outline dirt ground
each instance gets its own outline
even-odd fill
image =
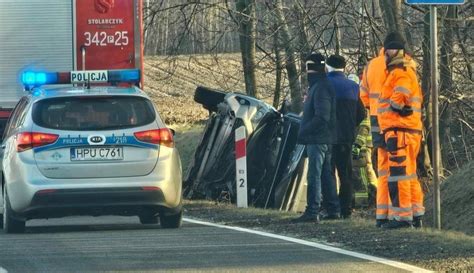
[[[234,205],[203,201],[185,201],[185,216],[226,224],[252,228],[306,239],[408,263],[438,271],[474,272],[474,195],[474,163],[471,162],[464,170],[452,176],[441,185],[443,232],[431,229],[386,231],[374,227],[373,210],[358,210],[352,219],[323,222],[319,224],[291,224],[290,220],[299,215],[280,211],[257,209],[238,209]],[[145,65],[145,89],[153,99],[166,123],[177,132],[175,141],[182,159],[184,177],[209,114],[198,104],[193,101],[194,90],[198,84],[229,91],[243,90],[243,80],[238,77],[240,70],[239,56],[232,54],[219,59],[208,56],[197,56],[177,57],[172,59],[158,58],[147,58]],[[430,225],[432,200],[428,193],[425,202],[428,212],[424,222]],[[269,77],[263,70],[259,72],[259,77]],[[260,86],[262,90],[271,86]]]

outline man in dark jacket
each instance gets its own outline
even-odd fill
[[[359,98],[359,86],[354,82],[346,78],[344,71],[346,63],[344,57],[337,55],[332,55],[327,59],[326,66],[329,80],[334,87],[336,96],[336,117],[337,139],[333,146],[332,169],[334,174],[337,168],[340,183],[339,198],[341,209],[341,216],[344,218],[349,218],[352,212],[353,188],[351,156],[352,146],[355,140],[356,130],[357,127],[365,117],[365,110]],[[336,219],[340,216],[332,214],[329,211],[325,218],[330,219]]]
[[[319,221],[319,214],[321,203],[321,188],[323,188],[323,197],[328,200],[333,200],[337,201],[337,195],[335,187],[329,192],[330,187],[325,187],[326,184],[335,185],[334,177],[331,172],[331,156],[332,144],[336,137],[336,102],[334,89],[326,77],[325,68],[325,58],[320,54],[311,54],[307,61],[308,78],[314,79],[307,98],[304,104],[303,116],[298,136],[298,143],[305,144],[308,157],[308,170],[307,179],[308,183],[307,194],[307,206],[304,214],[293,221],[298,222]],[[334,213],[338,213],[339,207],[339,202],[328,203],[328,210]]]

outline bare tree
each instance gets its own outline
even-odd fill
[[[403,36],[404,32],[404,28],[402,16],[402,0],[380,0],[380,6],[383,12],[383,17],[387,31],[388,32],[396,31],[401,33]]]
[[[298,76],[298,71],[296,66],[295,51],[293,44],[293,39],[290,33],[288,25],[284,14],[282,0],[274,0],[274,10],[276,18],[280,26],[279,30],[279,34],[281,38],[282,42],[284,46],[286,58],[285,65],[288,75],[291,93],[292,111],[299,113],[302,109],[302,95],[301,88]]]
[[[255,97],[257,96],[255,72],[256,62],[255,64],[256,44],[256,4],[255,0],[237,0],[236,6],[237,10],[237,15],[239,26],[240,47],[242,56],[242,61],[244,72],[245,85],[247,94]]]

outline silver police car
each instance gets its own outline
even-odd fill
[[[138,216],[141,224],[154,224],[159,222],[163,228],[177,228],[181,225],[182,213],[182,178],[180,158],[173,140],[173,132],[165,126],[153,104],[144,92],[137,87],[91,86],[87,87],[35,88],[18,102],[8,122],[1,147],[2,152],[0,210],[3,215],[3,227],[6,233],[20,233],[25,231],[25,222],[30,219],[63,217],[73,215],[111,215]]]

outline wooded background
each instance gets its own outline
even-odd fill
[[[408,6],[401,0],[144,0],[145,28],[145,54],[167,56],[171,59],[177,55],[212,54],[218,58],[224,53],[240,53],[242,57],[242,70],[247,94],[258,97],[271,95],[274,107],[278,107],[284,98],[290,99],[293,112],[299,112],[302,108],[302,94],[307,88],[304,60],[311,52],[320,52],[326,55],[336,53],[344,56],[348,61],[347,72],[359,75],[366,63],[378,53],[387,32],[397,30],[405,36],[411,55],[417,60],[419,77],[424,96],[424,122],[426,130],[425,155],[431,151],[430,81],[429,6]],[[463,6],[442,6],[438,7],[440,83],[440,128],[443,165],[446,171],[454,170],[472,159],[474,147],[473,40],[474,0],[467,0]],[[262,90],[259,86],[255,70],[262,67],[276,76],[274,86]],[[429,172],[429,158],[425,157],[423,162]]]

